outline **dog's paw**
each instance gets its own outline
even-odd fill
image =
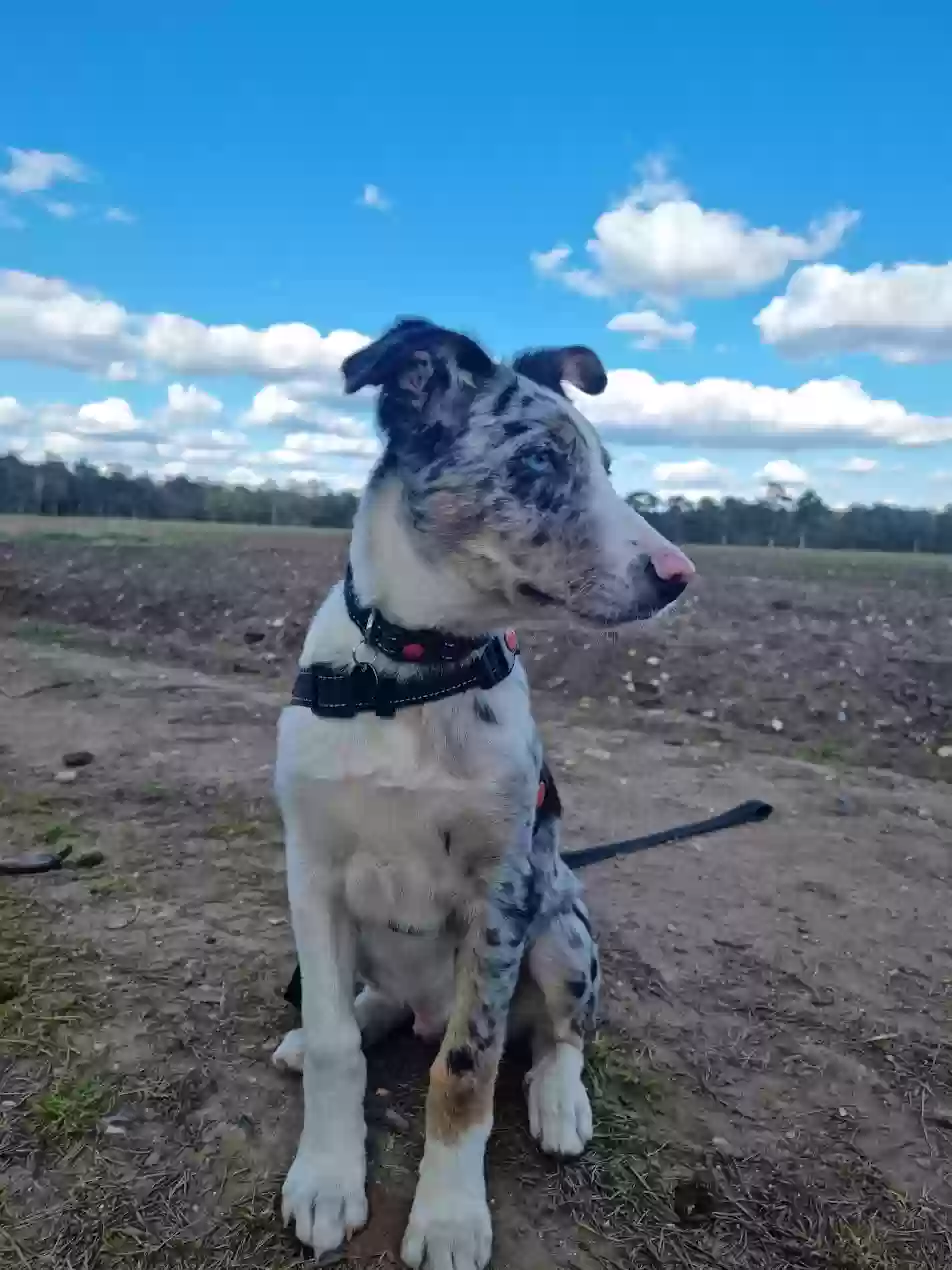
[[[527,1099],[531,1134],[545,1153],[567,1158],[580,1156],[591,1138],[593,1129],[591,1105],[582,1080],[583,1054],[577,1047],[562,1043],[548,1053],[531,1069],[526,1078]]]
[[[303,1029],[296,1029],[287,1033],[282,1041],[272,1054],[271,1059],[272,1064],[280,1071],[300,1074],[303,1070],[305,1054],[305,1034]]]
[[[367,1224],[368,1216],[363,1160],[358,1167],[350,1168],[336,1155],[315,1155],[299,1151],[286,1178],[282,1194],[282,1215],[285,1226],[293,1224],[297,1239],[312,1249],[316,1258],[339,1248],[347,1238]]]
[[[490,1211],[484,1195],[470,1195],[446,1188],[423,1195],[418,1189],[402,1245],[401,1256],[405,1264],[415,1270],[484,1270],[490,1260],[492,1248],[492,1228]]]

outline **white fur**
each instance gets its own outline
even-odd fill
[[[428,1270],[482,1270],[489,1262],[492,1245],[492,1223],[485,1190],[484,1157],[490,1126],[478,1125],[468,1129],[453,1145],[428,1140],[425,1147],[417,1189],[401,1251],[404,1262],[415,1270],[425,1265]]]
[[[560,1043],[542,1055],[526,1077],[527,1099],[531,1134],[545,1152],[556,1156],[570,1158],[580,1155],[591,1138],[593,1129],[590,1101],[582,1080],[584,1060],[581,1049],[569,1043]]]

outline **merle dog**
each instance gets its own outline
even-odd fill
[[[366,1070],[362,1044],[413,1016],[417,1032],[442,1040],[430,1074],[424,1155],[401,1256],[409,1266],[438,1270],[481,1270],[491,1257],[491,1225],[483,1172],[497,1067],[509,1023],[520,1016],[530,1029],[533,1062],[526,1081],[530,1128],[544,1151],[568,1157],[581,1153],[592,1133],[591,1109],[582,1078],[584,1038],[593,1018],[599,982],[598,955],[578,884],[559,856],[559,800],[546,767],[513,634],[486,634],[551,611],[603,629],[650,618],[677,599],[694,573],[693,564],[613,491],[607,455],[596,432],[562,390],[567,382],[590,394],[603,392],[607,376],[595,353],[583,347],[537,350],[502,365],[464,336],[416,319],[403,321],[343,363],[346,390],[379,388],[378,421],[386,444],[356,513],[347,579],[329,593],[308,629],[294,698],[280,719],[276,785],[285,828],[289,898],[301,972],[303,1028],[288,1035],[275,1053],[276,1064],[304,1072],[304,1130],[283,1191],[284,1218],[320,1256],[366,1223],[364,1098]]]

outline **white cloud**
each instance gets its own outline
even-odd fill
[[[291,465],[303,465],[308,458],[333,456],[371,460],[376,458],[380,451],[379,441],[371,437],[336,437],[321,433],[302,432],[287,434],[282,447],[268,453],[265,457],[273,463]]]
[[[58,219],[64,220],[73,218],[77,213],[77,208],[73,204],[63,201],[49,200],[44,205],[47,211],[52,215]]]
[[[664,341],[679,341],[687,343],[692,341],[696,332],[695,324],[688,321],[670,321],[654,310],[640,310],[638,311],[618,314],[607,323],[607,330],[636,334],[639,338],[633,341],[635,347],[646,350],[656,350]]]
[[[383,212],[390,210],[392,206],[391,201],[383,193],[379,186],[372,184],[365,184],[359,202],[361,206]]]
[[[130,225],[136,223],[136,216],[132,213],[120,206],[113,206],[106,209],[104,213],[104,219],[109,222]]]
[[[774,483],[783,485],[804,486],[809,482],[809,476],[805,470],[788,459],[781,458],[776,460],[769,461],[759,473],[757,478],[764,483]]]
[[[138,371],[134,364],[118,360],[110,362],[105,371],[105,378],[113,382],[130,382],[138,379]]]
[[[653,479],[659,484],[666,485],[689,483],[700,488],[705,488],[722,483],[727,473],[708,459],[700,458],[691,460],[657,463],[652,470]]]
[[[320,389],[320,385],[305,381],[292,381],[286,385],[268,384],[256,393],[251,405],[242,417],[242,422],[256,426],[272,426],[286,424],[292,421],[307,425],[316,431],[345,436],[364,437],[369,430],[369,422],[307,400]]]
[[[265,377],[315,375],[330,380],[336,377],[343,359],[370,341],[355,331],[335,330],[324,336],[305,323],[275,324],[260,331],[239,324],[209,326],[188,317],[163,313],[147,319],[140,348],[147,359],[179,373],[194,374],[243,374]]]
[[[0,187],[15,195],[46,191],[59,181],[84,182],[90,180],[90,174],[84,165],[70,155],[6,147],[10,160],[10,168],[0,175]]]
[[[669,443],[673,440],[713,442],[723,445],[841,445],[860,441],[906,445],[923,445],[952,440],[952,416],[932,416],[908,411],[898,402],[870,397],[857,381],[841,378],[809,381],[794,389],[761,386],[742,380],[710,378],[691,383],[676,381],[661,382],[642,370],[625,369],[608,372],[608,387],[600,397],[587,397],[570,389],[584,414],[602,430],[605,439],[619,443]]]
[[[0,428],[20,426],[28,422],[30,416],[28,411],[12,396],[0,397]]]
[[[18,358],[102,373],[115,380],[136,378],[138,361],[181,375],[238,374],[273,379],[300,379],[299,392],[314,396],[340,390],[339,367],[346,356],[367,344],[369,338],[353,330],[336,329],[325,335],[305,323],[276,324],[260,330],[237,324],[211,326],[178,314],[135,315],[113,302],[94,295],[84,295],[64,281],[12,270],[0,271],[0,358]]]
[[[642,167],[642,180],[619,204],[596,219],[593,236],[585,246],[593,267],[578,269],[566,268],[572,252],[564,245],[531,256],[537,272],[559,278],[567,287],[595,297],[637,292],[670,304],[689,296],[726,297],[753,291],[780,277],[791,263],[821,259],[835,249],[859,215],[853,211],[834,210],[810,225],[805,233],[791,234],[776,227],[760,228],[749,225],[738,213],[705,209],[692,200],[682,186],[669,178],[663,162],[655,158]]]
[[[856,456],[848,459],[840,466],[839,470],[844,473],[853,474],[869,474],[879,467],[879,461],[864,457]]]
[[[942,265],[904,263],[886,268],[878,264],[853,274],[838,266],[814,265],[798,270],[790,280],[784,295],[775,297],[754,319],[765,342],[794,357],[866,352],[893,363],[921,363],[952,359],[952,261]]]
[[[79,369],[93,369],[121,359],[132,348],[128,316],[122,307],[110,301],[81,295],[64,282],[17,271],[0,271],[0,358],[19,358]]]
[[[165,418],[174,421],[198,421],[212,419],[221,415],[224,409],[223,404],[219,399],[194,385],[185,386],[174,382],[167,387],[167,403],[163,413]]]

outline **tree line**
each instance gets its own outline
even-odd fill
[[[32,465],[12,455],[0,456],[0,513],[166,520],[205,521],[345,528],[351,525],[358,500],[352,492],[336,492],[318,483],[286,489],[270,483],[260,487],[232,486],[177,476],[162,480],[117,469],[104,472],[83,460],[72,466],[53,458]]]
[[[318,483],[286,489],[270,483],[259,487],[229,486],[181,476],[160,480],[119,469],[105,472],[83,461],[71,466],[55,458],[32,464],[11,455],[0,456],[0,513],[224,522],[348,528],[358,503],[354,493],[334,491]],[[694,504],[678,496],[663,501],[650,492],[638,491],[628,496],[629,503],[672,541],[703,544],[792,546],[914,552],[952,553],[952,505],[937,511],[878,504],[832,509],[811,489],[794,498],[781,484],[771,484],[762,499],[703,498]]]
[[[719,500],[704,497],[694,504],[677,496],[663,502],[650,492],[637,492],[627,496],[630,503],[671,540],[685,543],[739,545],[761,545],[902,552],[952,553],[952,504],[941,510],[901,507],[880,503],[870,505],[854,504],[842,510],[829,507],[815,491],[808,489],[795,498],[782,485],[774,483],[768,486],[764,497],[750,501],[728,496]]]

